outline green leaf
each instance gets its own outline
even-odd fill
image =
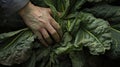
[[[117,14],[116,15],[116,11],[111,13],[110,11],[110,14],[104,5],[103,6],[103,7],[97,8],[96,7],[98,6],[94,5],[100,3],[107,1],[99,0],[42,0],[38,0],[38,2],[34,2],[34,0],[31,1],[37,5],[51,8],[52,12],[52,17],[60,24],[63,31],[63,36],[62,41],[58,42],[60,43],[55,43],[51,46],[47,47],[47,48],[42,46],[42,44],[37,41],[36,36],[29,30],[28,29],[10,33],[2,35],[1,36],[0,44],[1,42],[2,44],[0,51],[0,63],[4,65],[8,65],[9,66],[15,64],[20,64],[31,58],[31,60],[29,64],[28,62],[28,66],[45,67],[61,67],[66,66],[71,67],[78,67],[83,66],[86,59],[83,57],[87,56],[79,52],[83,51],[83,47],[87,47],[92,55],[98,55],[103,54],[107,51],[105,50],[109,50],[111,45],[112,39],[112,37],[110,29],[110,24],[106,21],[102,19],[96,18],[99,13],[101,12],[96,10],[100,9],[102,13],[98,17],[99,17],[110,20],[109,19],[111,15],[115,13],[115,14],[118,20],[119,10]],[[98,14],[95,15],[94,12],[90,14],[90,10],[91,9],[92,9],[95,7],[95,11],[98,12]],[[61,63],[61,59],[62,57],[65,58],[64,62]],[[105,9],[105,13],[99,8],[104,8]],[[58,12],[62,13],[61,14],[59,17]],[[68,57],[64,57],[63,55],[67,56],[68,55],[70,56]],[[89,7],[89,8],[89,9],[85,9],[85,7]],[[35,53],[36,54],[32,56],[33,53]],[[93,13],[96,17],[93,16],[93,15],[92,15]],[[92,6],[91,5],[89,6],[89,4],[92,4]],[[89,13],[85,13],[85,12],[89,12]],[[92,8],[90,8],[90,7],[94,7]],[[114,9],[113,6],[112,9]],[[69,60],[70,58],[71,60],[71,61]],[[67,63],[66,64],[66,65],[63,64]],[[35,39],[35,43],[34,41]],[[72,66],[71,65],[72,62]]]
[[[120,19],[120,6],[114,6],[102,3],[103,4],[98,4],[91,8],[85,9],[84,11],[91,13],[95,16],[98,17],[102,18],[109,21],[113,24],[116,22],[117,23],[119,23],[120,21],[119,17]]]
[[[80,31],[82,32],[80,33],[82,38],[81,43],[85,45],[84,46],[88,47],[89,49],[91,54],[95,55],[104,54],[106,50],[109,50],[110,49],[111,41],[112,43],[110,28],[108,22],[101,19],[98,19],[91,15],[92,14],[86,13],[81,13],[80,17],[82,21],[82,22],[81,26],[82,24]]]
[[[45,4],[48,6],[50,7],[48,8],[51,8],[53,14],[52,14],[54,18],[58,17],[58,13],[54,5],[54,1],[52,0],[44,0]]]
[[[71,52],[70,55],[69,55],[72,62],[72,67],[84,67],[85,63],[85,59],[86,60],[83,52]]]
[[[27,29],[26,27],[25,29],[23,29],[16,31],[12,32],[14,31],[8,33],[4,33],[0,34],[0,40],[1,40],[12,37],[13,36]]]
[[[30,57],[28,61],[27,59],[27,62],[22,66],[25,67],[35,67],[36,59],[35,53],[33,53],[31,59]]]
[[[14,36],[14,38],[10,40],[10,41],[3,44],[4,45],[6,46],[0,47],[1,48],[0,51],[0,63],[4,65],[9,65],[9,66],[13,64],[17,64],[15,63],[19,64],[22,63],[22,62],[27,60],[30,56],[32,49],[33,44],[32,46],[32,44],[34,40],[35,37],[31,31],[27,30],[24,31],[24,29],[22,32]]]
[[[112,38],[113,40],[112,45],[110,51],[108,51],[106,55],[112,59],[120,59],[120,31],[111,27]]]

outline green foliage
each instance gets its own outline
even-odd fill
[[[84,11],[91,13],[95,16],[101,18],[102,18],[109,21],[110,22],[114,24],[115,23],[119,23],[120,21],[119,17],[120,19],[120,6],[114,6],[106,4],[102,4],[104,3],[93,6],[95,7],[85,9]]]
[[[26,61],[27,58],[29,58],[32,51],[32,42],[34,41],[34,37],[35,37],[32,32],[26,29],[21,29],[23,30],[18,30],[18,31],[6,33],[0,34],[1,38],[0,36],[1,45],[2,44],[0,48],[0,63],[4,65],[11,65],[15,63],[19,64],[24,61]]]
[[[118,24],[119,19],[115,20],[115,19],[119,17],[119,6],[115,6],[107,5],[108,1],[108,0],[103,1],[104,0],[32,0],[33,3],[39,6],[47,7],[51,8],[53,18],[60,24],[64,34],[62,39],[61,42],[53,44],[55,45],[47,48],[41,45],[40,44],[37,40],[37,38],[32,32],[32,31],[27,28],[12,32],[4,33],[0,34],[0,41],[1,45],[0,53],[0,62],[1,64],[10,66],[14,64],[21,64],[22,66],[23,67],[82,67],[85,65],[86,61],[87,54],[85,53],[83,48],[85,47],[88,48],[88,52],[93,55],[98,55],[105,54],[105,52],[109,50],[112,52],[107,55],[113,55],[111,56],[115,57],[119,56],[119,47],[113,47],[116,45],[120,46],[119,45],[119,31],[118,33],[120,26],[115,24]],[[92,6],[88,7],[90,3],[94,3],[95,4]],[[61,16],[58,16],[58,12],[62,13],[61,14]],[[110,22],[115,22],[114,24]],[[115,52],[118,50],[118,53]],[[109,1],[113,1],[111,0],[109,0]],[[98,4],[96,5],[95,5],[96,3]],[[111,47],[112,44],[112,49]]]
[[[111,28],[112,38],[113,39],[111,51],[110,49],[109,53],[108,51],[106,55],[110,58],[115,60],[120,59],[120,40],[119,42],[120,35],[120,31],[113,28]]]

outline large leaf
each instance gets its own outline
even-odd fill
[[[38,4],[36,1],[35,3],[39,5],[41,4],[39,2],[43,3],[41,6],[48,7],[50,7],[52,11],[52,15],[55,20],[61,25],[63,32],[63,36],[62,40],[58,43],[52,44],[54,45],[47,48],[42,46],[41,45],[37,40],[34,41],[35,37],[36,38],[34,34],[29,30],[23,30],[19,32],[19,31],[15,33],[14,31],[12,34],[12,35],[4,37],[1,41],[2,41],[3,46],[1,47],[0,56],[0,62],[5,65],[19,64],[29,59],[28,62],[28,67],[30,66],[43,67],[61,67],[65,66],[74,67],[79,67],[79,66],[83,67],[84,65],[84,59],[85,61],[83,54],[79,53],[79,52],[83,51],[83,47],[87,47],[89,50],[90,54],[95,55],[97,55],[104,54],[106,50],[109,50],[112,41],[111,36],[110,26],[108,22],[103,20],[104,19],[95,18],[92,14],[83,12],[81,11],[84,10],[84,6],[90,2],[96,2],[98,3],[102,1],[103,0],[43,0],[45,1],[39,0]],[[61,58],[63,57],[63,59],[65,55],[66,56],[64,62],[61,62]],[[61,14],[59,17],[58,12],[58,10]],[[66,65],[63,64],[67,63],[66,64]],[[8,34],[10,34],[9,32]],[[7,35],[6,33],[5,35]],[[68,56],[69,54],[69,58]],[[72,66],[71,64],[72,62]],[[34,55],[31,55],[32,54]],[[60,65],[61,64],[63,65]]]
[[[0,34],[0,40],[2,40],[13,36],[18,34],[19,33],[24,30],[27,30],[25,29],[27,28],[16,31],[7,33],[4,33]]]
[[[33,42],[35,37],[32,32],[27,29],[26,30],[22,30],[8,33],[4,33],[10,38],[6,38],[6,37],[4,38],[8,40],[8,42],[5,42],[1,45],[3,45],[0,50],[0,63],[6,65],[11,65],[17,63],[18,64],[22,63],[22,62],[27,60],[30,56],[32,48],[32,42]],[[12,38],[10,37],[8,36],[12,36]],[[21,33],[18,33],[19,32],[21,31]],[[5,34],[0,34],[3,35]],[[17,35],[12,35],[15,34]],[[16,34],[17,32],[18,34]],[[5,39],[4,41],[6,41]]]
[[[114,6],[102,3],[102,4],[95,5],[95,6],[91,8],[85,9],[85,11],[93,14],[94,16],[99,17],[105,19],[109,21],[113,24],[116,22],[117,23],[119,23],[120,21],[119,17],[120,19],[120,6]]]
[[[80,36],[81,34],[81,40],[82,38],[81,43],[85,45],[83,46],[87,46],[90,50],[91,54],[98,55],[100,52],[100,54],[104,54],[106,50],[109,50],[110,49],[111,41],[112,43],[111,37],[111,33],[109,27],[110,29],[109,24],[108,22],[101,19],[98,19],[96,18],[92,15],[88,13],[82,13],[81,12],[80,17],[82,21],[81,26],[82,24],[80,31],[81,31]]]
[[[109,52],[108,51],[106,55],[110,57],[112,59],[120,59],[120,38],[119,40],[120,36],[120,31],[111,27],[112,36],[113,42],[112,43],[112,47],[110,51]]]

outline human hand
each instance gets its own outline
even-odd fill
[[[59,42],[62,36],[62,32],[60,27],[58,23],[52,18],[50,14],[51,14],[51,10],[48,8],[39,7],[34,5],[30,2],[24,7],[24,8],[19,11],[20,16],[21,16],[26,24],[38,37],[38,38],[43,45],[48,46],[48,45],[53,43],[54,41]]]

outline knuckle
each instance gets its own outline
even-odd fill
[[[39,24],[43,27],[48,24],[48,21],[44,21],[46,20],[43,21]]]
[[[53,19],[50,15],[48,18],[49,21],[53,21]]]
[[[61,28],[58,24],[58,29],[62,29]]]
[[[45,39],[49,39],[50,37],[49,36],[45,36]]]
[[[61,29],[60,25],[56,22],[55,24],[56,28],[57,29]]]
[[[60,27],[59,23],[55,22],[56,25]]]
[[[31,28],[36,31],[37,31],[41,28],[38,26]]]
[[[47,24],[47,21],[44,21],[41,23],[46,24]]]
[[[57,33],[55,30],[50,33],[53,35],[57,34]]]
[[[40,25],[45,24],[48,22],[44,19],[40,19],[39,21]]]
[[[36,27],[36,30],[39,30],[44,29],[40,26]]]
[[[36,31],[37,31],[41,32],[43,28],[42,27],[38,27],[37,29],[36,27]]]
[[[52,11],[50,8],[46,8],[49,10],[47,11],[51,13]]]
[[[51,17],[49,18],[51,22],[55,22],[55,20]]]
[[[43,34],[44,38],[45,39],[51,38],[48,36],[50,35],[45,34]]]

